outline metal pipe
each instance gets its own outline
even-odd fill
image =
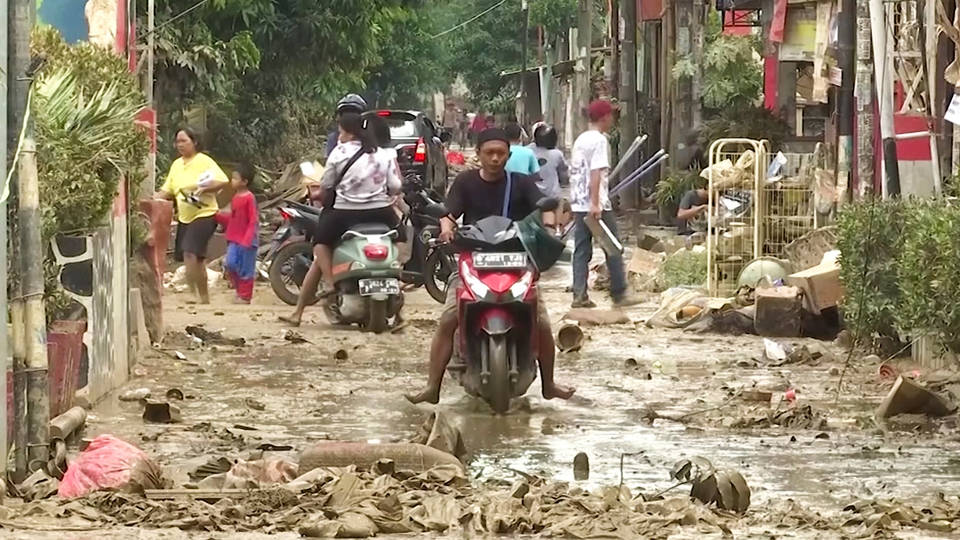
[[[610,191],[610,196],[616,195],[616,194],[637,181],[650,172],[657,166],[664,161],[669,158],[669,154],[665,153],[665,151],[661,150],[662,153],[653,162],[647,161],[648,165],[637,169],[629,178],[623,181]]]
[[[632,183],[636,176],[640,174],[644,174],[651,164],[660,157],[665,154],[665,150],[661,149],[643,163],[611,189],[611,194],[617,193],[622,189],[621,186]]]
[[[631,157],[647,139],[647,135],[646,134],[636,137],[627,150],[621,157],[619,161],[612,171],[608,174],[608,180],[612,180],[618,176],[628,161]]]

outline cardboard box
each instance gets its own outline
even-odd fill
[[[836,260],[829,260],[818,265],[790,275],[784,281],[789,285],[800,288],[803,292],[803,304],[805,309],[811,313],[819,315],[823,309],[836,307],[842,299],[844,294],[844,289],[840,281],[840,266]]]

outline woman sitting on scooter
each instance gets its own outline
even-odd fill
[[[345,232],[352,227],[364,223],[381,223],[394,229],[399,223],[398,217],[393,209],[394,197],[401,190],[401,180],[395,159],[388,150],[378,147],[373,133],[358,113],[344,113],[339,120],[340,141],[329,157],[325,166],[322,184],[326,190],[335,190],[335,198],[332,208],[324,208],[320,217],[315,242],[318,246],[317,255],[325,285],[324,296],[333,291],[332,264],[332,251]]]
[[[336,193],[332,207],[325,206],[314,234],[314,260],[304,279],[295,309],[291,315],[280,317],[280,321],[292,326],[299,326],[304,311],[310,299],[317,297],[324,298],[333,292],[332,265],[332,251],[342,236],[350,227],[363,223],[382,223],[392,228],[399,224],[399,217],[393,208],[394,196],[400,192],[401,180],[395,154],[378,146],[371,126],[365,126],[366,120],[357,112],[343,112],[339,118],[339,142],[329,156],[325,165],[321,184],[325,191]],[[322,293],[317,296],[316,292],[321,278],[325,285]],[[311,199],[315,198],[311,189]]]

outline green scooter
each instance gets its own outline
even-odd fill
[[[403,295],[401,289],[401,264],[396,243],[398,232],[382,224],[371,223],[354,226],[345,233],[333,253],[332,271],[335,289],[334,295],[328,299],[324,307],[326,315],[332,325],[358,324],[362,329],[380,334],[397,323],[403,303]]]

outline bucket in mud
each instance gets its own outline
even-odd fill
[[[579,326],[575,324],[566,324],[558,330],[556,342],[557,346],[561,352],[574,352],[581,348],[584,337],[583,332]]]

